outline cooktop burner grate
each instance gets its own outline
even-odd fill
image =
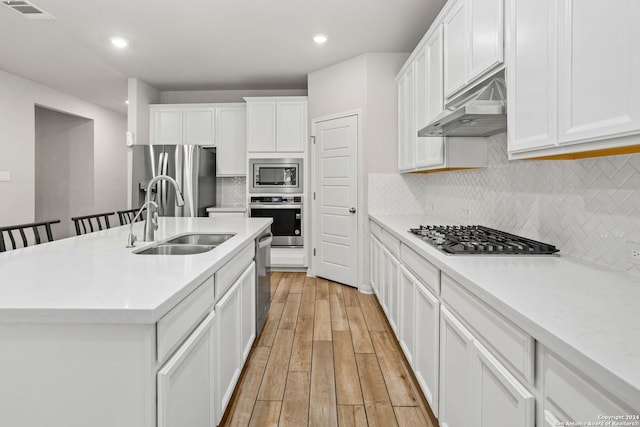
[[[422,226],[418,228],[412,228],[408,231],[414,234],[419,235],[422,239],[431,244],[441,251],[448,255],[461,254],[496,255],[553,255],[560,251],[555,246],[479,225],[465,226]]]

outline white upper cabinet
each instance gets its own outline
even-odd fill
[[[624,137],[640,133],[640,49],[640,2],[629,0],[616,2],[615,6],[604,0],[563,0],[557,1],[509,0],[507,14],[509,21],[507,76],[509,98],[508,109],[508,148],[511,158],[558,156],[570,158],[604,155],[633,150],[638,140]]]
[[[558,46],[559,110],[559,140],[561,144],[577,141],[633,133],[640,129],[640,3],[636,0],[611,1],[603,0],[560,0],[559,5],[559,42]]]
[[[462,92],[465,87],[477,82],[498,68],[503,62],[503,51],[504,17],[503,0],[456,0],[451,5],[443,18],[444,38],[444,92],[445,98],[450,98]]]
[[[398,142],[398,170],[403,171],[412,170],[415,166],[415,148],[417,136],[417,129],[415,125],[415,94],[414,90],[415,76],[415,71],[412,63],[406,70],[403,76],[400,77],[398,89],[399,95],[399,109],[402,113],[399,117],[398,127],[399,131]]]
[[[246,105],[238,104],[240,105],[222,106],[217,108],[216,130],[217,154],[216,159],[217,163],[216,176],[242,176],[246,175]]]
[[[187,104],[183,105],[167,104],[150,105],[150,144],[162,144],[179,145],[183,144],[204,145],[212,146],[215,145],[214,135],[215,129],[215,109],[213,105],[205,104]]]
[[[444,32],[444,88],[445,96],[447,97],[461,89],[466,84],[467,68],[466,54],[467,50],[468,36],[466,14],[466,0],[456,0],[444,18],[443,24]]]
[[[424,50],[425,64],[424,75],[419,75],[418,79],[424,81],[425,93],[426,100],[425,107],[426,116],[422,123],[418,123],[419,130],[436,118],[444,110],[443,73],[443,27],[437,24],[427,35]],[[444,137],[418,138],[417,151],[422,151],[420,147],[426,147],[424,161],[420,155],[420,158],[415,160],[418,167],[432,167],[444,164]]]
[[[307,140],[307,97],[278,97],[276,98],[245,98],[247,105],[247,123],[246,131],[248,152],[304,152]]]

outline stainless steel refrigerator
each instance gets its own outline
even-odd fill
[[[182,191],[185,202],[184,207],[176,207],[174,188],[166,181],[160,181],[151,190],[151,199],[157,202],[159,206],[158,214],[162,216],[183,216],[188,217],[207,216],[206,208],[215,206],[216,196],[216,158],[215,148],[192,145],[138,145],[133,147],[132,200],[132,207],[142,206],[145,200],[147,187],[150,180],[159,175],[169,175],[177,181]]]

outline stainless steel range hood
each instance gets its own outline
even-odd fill
[[[450,110],[446,110],[438,116],[426,127],[418,131],[418,137],[463,136],[467,137],[478,136],[485,137],[505,132],[507,127],[506,112],[506,88],[504,80],[500,78],[495,78],[475,93],[461,106]]]

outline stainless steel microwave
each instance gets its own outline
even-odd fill
[[[301,158],[295,159],[250,159],[250,178],[249,193],[303,193],[303,174],[302,169],[303,161]]]

